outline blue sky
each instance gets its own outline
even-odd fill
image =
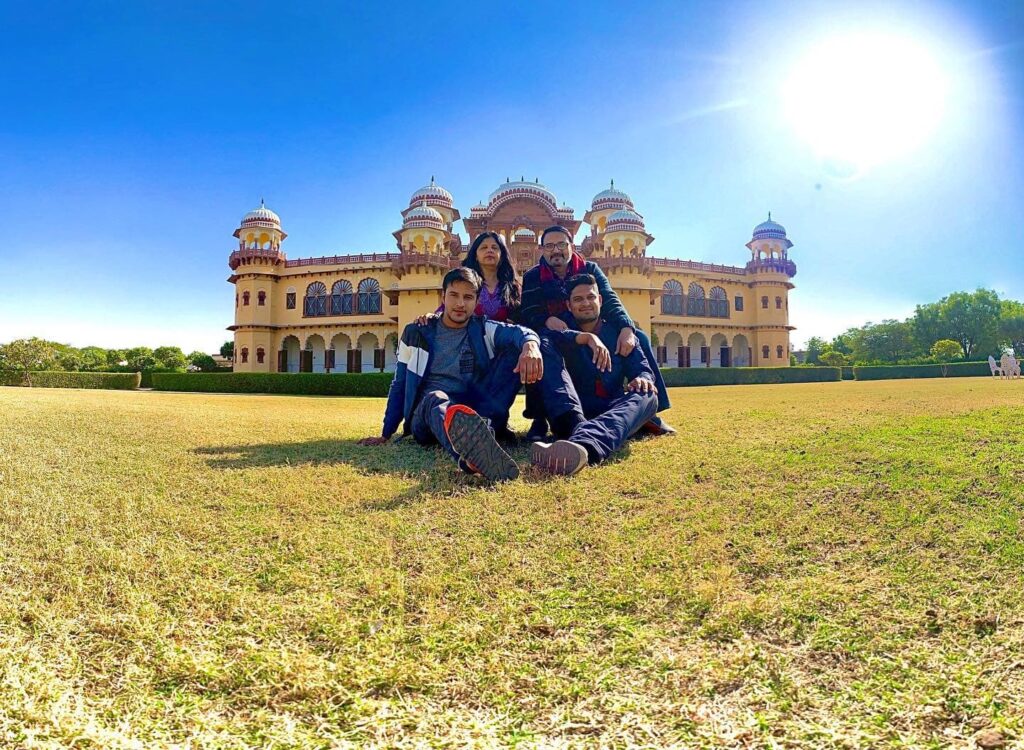
[[[0,247],[0,341],[34,334],[78,345],[171,345],[213,351],[229,336],[233,299],[226,262],[238,220],[262,198],[283,217],[288,257],[394,249],[392,235],[410,193],[436,175],[464,212],[508,177],[537,178],[581,214],[611,177],[631,195],[655,237],[652,255],[743,264],[751,228],[769,212],[787,227],[799,270],[790,302],[795,344],[871,320],[910,315],[915,303],[983,285],[1024,300],[1020,240],[1024,217],[1024,3],[867,2],[466,3],[0,3],[0,201],[5,235]],[[944,109],[926,134],[885,161],[855,170],[822,156],[801,134],[780,90],[814,42],[853,31],[897,33],[926,47],[945,72]]]

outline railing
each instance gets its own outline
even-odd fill
[[[285,267],[297,267],[317,265],[335,265],[369,263],[391,263],[396,258],[400,257],[400,253],[366,253],[358,254],[327,256],[312,258],[303,258],[286,261]]]
[[[772,259],[763,259],[759,260],[753,260],[747,263],[746,267],[747,273],[754,273],[763,271],[783,273],[791,277],[796,275],[797,270],[794,262],[790,260]]]
[[[739,267],[685,260],[665,258],[649,257],[648,259],[653,266],[658,266],[691,270],[700,271],[742,275],[748,273],[747,269]]]

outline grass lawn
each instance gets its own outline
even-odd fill
[[[669,419],[680,435],[636,442],[616,460],[567,480],[534,474],[497,489],[457,474],[442,454],[410,443],[364,449],[353,441],[378,431],[383,400],[0,388],[0,745],[13,747],[152,748],[497,746],[546,747],[928,747],[1019,746],[1024,733],[1024,381],[949,379],[675,389]]]

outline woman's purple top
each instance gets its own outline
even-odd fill
[[[491,320],[503,322],[507,321],[509,317],[509,309],[503,302],[498,287],[493,293],[488,289],[486,284],[482,284],[478,298],[478,303],[474,311],[475,315],[482,315]],[[440,313],[445,309],[443,304],[437,308],[436,312]]]

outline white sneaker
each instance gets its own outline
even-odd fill
[[[583,469],[588,463],[588,453],[582,445],[568,440],[559,440],[551,444],[540,442],[533,443],[531,449],[531,460],[534,465],[553,474],[566,475],[572,475]]]

